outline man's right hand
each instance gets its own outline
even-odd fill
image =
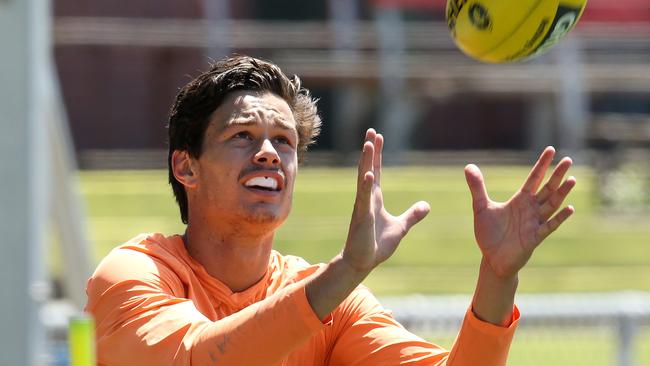
[[[306,285],[307,298],[317,316],[322,320],[343,301],[363,280],[374,268],[387,259],[394,253],[402,239],[412,227],[426,216],[430,209],[428,203],[420,201],[416,203],[399,216],[394,216],[387,212],[384,207],[380,183],[382,161],[383,137],[373,129],[369,129],[366,134],[358,170],[357,193],[347,239],[343,251],[314,276]]]
[[[402,239],[412,227],[424,218],[429,212],[430,208],[427,202],[421,201],[414,204],[399,216],[394,216],[387,212],[384,205],[380,182],[382,165],[383,136],[370,128],[367,132],[358,169],[357,192],[346,244],[342,254],[342,259],[352,268],[362,273],[370,271],[388,258],[394,253]]]

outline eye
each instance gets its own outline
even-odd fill
[[[277,136],[275,139],[276,142],[282,144],[291,145],[291,142],[287,137],[283,136]]]
[[[252,140],[252,136],[249,132],[245,131],[241,131],[233,135],[233,139],[237,139]]]

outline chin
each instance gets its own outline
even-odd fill
[[[280,223],[285,220],[280,219],[276,213],[265,211],[267,212],[260,212],[258,211],[246,216],[246,220],[252,223],[259,224],[271,224],[280,221]]]
[[[247,211],[242,219],[246,221],[251,224],[269,226],[273,229],[281,225],[286,219],[289,213],[287,212],[271,209],[263,207],[256,207]]]

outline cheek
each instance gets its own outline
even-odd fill
[[[289,187],[293,192],[293,188],[298,169],[297,165],[297,161],[295,158],[295,153],[294,155],[294,159],[289,161],[289,163],[285,165],[284,171],[286,175],[287,182],[287,187]]]
[[[284,166],[288,169],[291,167],[294,171],[297,170],[297,160],[298,162],[297,154],[296,150],[292,149],[289,151],[280,153],[280,157]]]
[[[221,195],[225,192],[232,190],[234,185],[233,181],[236,183],[237,179],[235,175],[238,171],[233,167],[222,164],[222,160],[218,161],[212,160],[207,162],[207,164],[201,166],[199,173],[199,184],[202,192],[211,198],[215,195]]]

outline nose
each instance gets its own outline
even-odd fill
[[[272,143],[268,139],[264,139],[262,143],[258,152],[254,156],[254,162],[260,165],[269,166],[275,166],[279,165],[281,161],[279,156],[277,152]]]

